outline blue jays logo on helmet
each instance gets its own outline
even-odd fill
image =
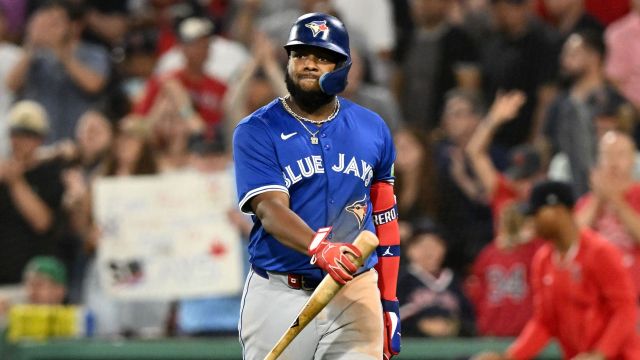
[[[313,21],[306,24],[305,23],[305,27],[311,29],[314,38],[321,32],[329,31],[329,27],[326,24],[326,20],[321,20],[323,21]]]
[[[364,195],[363,199],[354,202],[346,207],[345,210],[351,213],[355,216],[358,223],[358,227],[361,229],[367,212],[367,207],[368,205],[366,201],[366,195]]]

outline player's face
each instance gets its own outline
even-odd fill
[[[304,91],[316,91],[320,90],[319,81],[320,76],[334,70],[339,59],[337,58],[335,54],[327,50],[321,48],[304,46],[294,48],[290,53],[288,68],[289,74],[295,85]]]
[[[545,206],[539,209],[534,216],[534,225],[536,234],[541,237],[547,239],[557,239],[559,232],[559,228],[561,226],[561,220],[563,216],[562,212],[563,208],[562,206]]]

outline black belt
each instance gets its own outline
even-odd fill
[[[293,289],[300,290],[314,290],[320,283],[322,279],[318,280],[307,276],[298,274],[283,273],[271,272],[279,275],[287,276],[287,282],[289,287]],[[256,274],[261,277],[265,279],[269,279],[269,272],[252,264],[251,267]],[[362,274],[367,272],[367,270],[354,274],[354,278]]]
[[[283,273],[271,272],[279,275],[287,276],[287,282],[289,287],[293,289],[300,290],[314,290],[318,286],[321,281],[310,277],[298,274]],[[269,279],[269,272],[252,264],[251,266],[254,272],[261,277],[265,279]]]

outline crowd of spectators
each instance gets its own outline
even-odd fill
[[[530,265],[540,244],[520,206],[538,180],[547,178],[570,182],[579,201],[574,212],[579,225],[593,228],[619,248],[640,294],[640,157],[636,146],[640,140],[640,0],[222,0],[0,0],[0,248],[0,319],[26,287],[64,285],[55,301],[104,309],[97,319],[97,334],[107,336],[143,335],[140,325],[152,318],[163,335],[205,335],[234,333],[240,304],[239,297],[208,299],[177,299],[173,302],[122,303],[108,299],[99,285],[94,262],[100,246],[100,230],[92,220],[91,184],[98,178],[150,175],[196,169],[205,172],[227,171],[233,167],[230,143],[234,126],[244,117],[276,97],[286,95],[284,76],[286,53],[282,48],[294,19],[306,12],[319,11],[338,15],[349,29],[353,64],[344,96],[379,113],[392,131],[397,149],[395,176],[403,254],[398,293],[405,336],[430,337],[469,336],[516,336],[532,312]],[[246,237],[251,223],[239,213],[229,213],[229,220]],[[35,269],[40,269],[47,281],[34,282]]]

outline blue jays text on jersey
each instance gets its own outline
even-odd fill
[[[287,165],[283,173],[285,180],[285,185],[288,189],[291,185],[300,181],[304,178],[308,178],[316,174],[321,174],[325,172],[322,156],[316,155],[312,155],[296,161],[293,170],[291,165]],[[338,153],[338,163],[331,166],[329,169],[338,173],[351,174],[361,179],[367,187],[373,175],[373,170],[372,165],[368,164],[365,160],[358,161],[354,155],[345,166],[345,153]]]
[[[332,240],[343,242],[352,242],[360,231],[366,229],[375,232],[369,193],[371,184],[376,181],[393,182],[393,163],[395,159],[395,150],[390,132],[384,122],[377,114],[339,96],[340,110],[333,120],[325,123],[320,127],[310,124],[304,124],[313,131],[317,131],[318,144],[311,143],[308,129],[286,111],[279,99],[272,101],[242,121],[236,128],[234,135],[234,157],[236,168],[236,179],[241,211],[252,214],[248,200],[266,191],[279,191],[289,194],[291,209],[313,229],[333,225]],[[309,263],[309,257],[285,246],[265,231],[255,215],[249,247],[250,261],[253,265],[269,271],[294,273],[321,278],[321,270]],[[365,264],[365,268],[370,268],[377,262],[375,253]]]

